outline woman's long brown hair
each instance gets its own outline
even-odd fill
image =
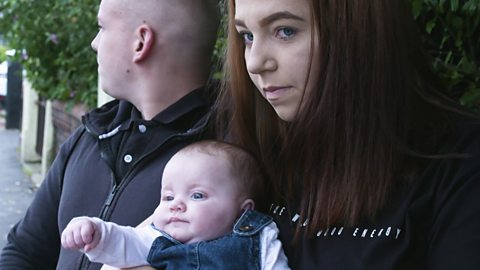
[[[263,162],[274,191],[272,199],[279,199],[297,202],[304,220],[308,219],[307,232],[311,234],[315,231],[333,224],[353,224],[364,218],[373,218],[386,204],[393,188],[408,175],[415,173],[414,159],[434,153],[435,146],[434,133],[444,126],[440,107],[456,108],[437,92],[439,82],[431,71],[428,60],[419,44],[413,20],[405,0],[333,0],[310,0],[311,14],[320,43],[318,58],[312,60],[321,62],[317,87],[303,103],[295,121],[288,123],[282,122],[271,107],[255,88],[247,72],[244,57],[244,43],[234,28],[235,0],[229,0],[228,43],[225,67],[225,84],[218,100],[218,118],[217,127],[227,127],[220,130],[221,137],[227,135],[234,142],[249,150]]]

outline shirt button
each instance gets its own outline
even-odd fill
[[[138,128],[141,133],[145,133],[147,130],[146,126],[142,124],[138,126]]]
[[[131,163],[133,159],[133,157],[131,155],[127,154],[124,156],[124,162],[129,163]]]

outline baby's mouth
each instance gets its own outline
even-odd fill
[[[186,223],[188,222],[178,217],[173,216],[174,217],[172,217],[169,219],[169,223],[174,223],[179,222]]]

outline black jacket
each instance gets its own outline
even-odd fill
[[[160,113],[151,121],[142,121],[134,118],[138,112],[132,105],[126,102],[113,101],[83,117],[83,125],[76,130],[62,146],[45,179],[37,192],[33,201],[22,220],[9,232],[7,244],[3,250],[0,259],[0,270],[17,269],[60,269],[64,270],[83,269],[100,269],[101,265],[91,263],[83,257],[80,252],[60,248],[60,234],[74,216],[94,216],[123,225],[135,226],[152,214],[160,200],[161,178],[165,164],[176,151],[191,142],[208,136],[205,131],[209,108],[201,90],[196,90]],[[122,150],[133,144],[132,152],[139,147],[143,149],[120,171],[116,165],[121,164],[124,157]],[[134,135],[139,122],[145,124],[148,128],[143,141],[139,142]]]

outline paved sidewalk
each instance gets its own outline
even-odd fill
[[[19,146],[20,136],[18,130],[5,130],[4,125],[4,119],[0,114],[0,249],[3,248],[6,242],[6,235],[10,229],[23,215],[25,210],[32,200],[34,193],[34,186],[30,178],[23,173],[21,164],[19,160]]]

